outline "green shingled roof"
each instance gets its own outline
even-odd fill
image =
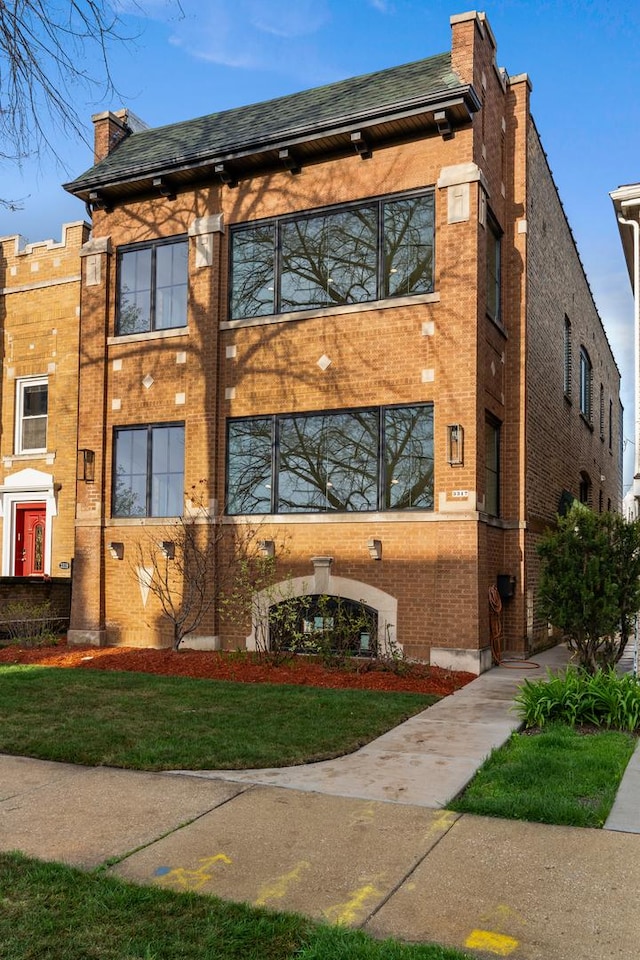
[[[255,104],[209,115],[196,119],[132,133],[109,156],[64,187],[73,193],[111,183],[123,182],[157,171],[197,164],[211,158],[223,159],[237,153],[263,149],[274,143],[308,134],[312,136],[340,125],[372,119],[400,106],[418,104],[439,94],[460,89],[464,86],[452,69],[450,53],[444,53],[427,59]]]

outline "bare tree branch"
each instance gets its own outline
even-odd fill
[[[0,159],[18,162],[43,150],[61,160],[59,133],[87,140],[85,117],[80,116],[76,105],[90,98],[94,103],[116,93],[110,67],[111,45],[132,40],[108,0],[0,0]]]

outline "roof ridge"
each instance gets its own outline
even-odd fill
[[[323,91],[334,91],[337,87],[350,85],[365,81],[371,81],[379,77],[386,76],[435,61],[444,60],[451,61],[451,52],[444,52],[429,57],[360,75],[344,78],[340,80],[314,87],[306,88],[263,101],[257,101],[194,117],[136,131],[132,131],[130,136],[138,138],[145,137],[169,129],[186,126],[204,121],[241,113],[254,108],[262,108],[313,95]]]

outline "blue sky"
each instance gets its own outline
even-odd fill
[[[137,38],[112,50],[111,66],[119,98],[100,102],[77,102],[78,111],[87,118],[87,138],[92,140],[90,114],[126,105],[151,126],[163,125],[419,59],[450,49],[450,16],[472,8],[472,4],[423,0],[234,0],[174,0],[114,0],[129,34]],[[625,408],[625,480],[628,485],[633,469],[633,312],[631,292],[609,192],[622,184],[640,182],[640,128],[637,99],[640,76],[640,2],[634,0],[497,0],[478,6],[487,14],[498,44],[497,63],[513,75],[527,72],[533,85],[532,110],[602,318],[623,376],[622,398]],[[58,137],[57,146],[65,167],[44,156],[24,164],[21,170],[0,163],[0,196],[22,199],[22,211],[0,210],[0,237],[20,233],[32,241],[59,237],[62,223],[84,218],[84,206],[59,186],[91,166],[91,146]]]

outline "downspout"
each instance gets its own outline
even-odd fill
[[[640,508],[640,493],[640,222],[636,220],[629,220],[618,214],[618,223],[632,228],[634,239],[634,257],[633,278],[634,300],[634,350],[635,408],[634,412],[635,420],[635,433],[634,437],[635,445],[634,476],[633,487],[634,497]],[[640,199],[631,201],[622,201],[621,206],[625,209],[632,206],[640,207]]]

